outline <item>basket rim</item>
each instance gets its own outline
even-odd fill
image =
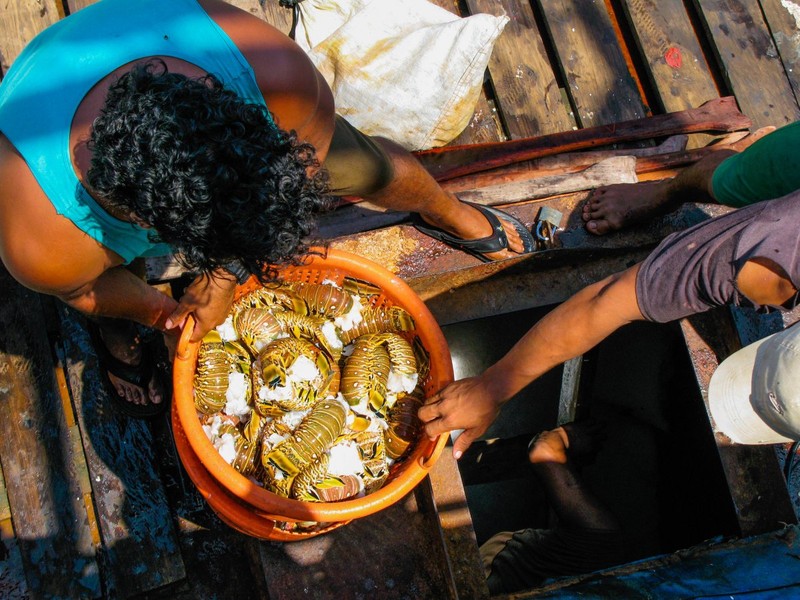
[[[447,435],[443,434],[432,440],[423,435],[409,456],[404,459],[400,472],[385,485],[373,493],[359,498],[332,502],[309,502],[282,497],[269,491],[242,475],[224,460],[208,439],[197,417],[192,391],[195,366],[200,343],[189,340],[194,320],[187,320],[180,337],[173,367],[175,411],[191,448],[214,479],[236,497],[276,520],[316,521],[321,522],[346,521],[372,514],[398,501],[420,483],[435,463],[447,442]],[[279,271],[286,273],[309,269],[322,272],[341,271],[348,275],[379,285],[383,293],[392,303],[402,305],[414,318],[417,326],[416,331],[430,354],[432,385],[436,390],[453,381],[453,367],[448,345],[438,324],[423,301],[402,279],[373,261],[342,250],[316,248],[302,264],[284,267]],[[237,291],[254,289],[254,278],[238,287]]]

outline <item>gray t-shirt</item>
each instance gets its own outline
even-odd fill
[[[769,258],[785,271],[796,288],[800,290],[800,190],[778,199],[758,203],[706,221],[686,230],[669,235],[643,262],[637,276],[636,291],[639,308],[645,319],[657,322],[668,322],[724,305],[751,307],[762,312],[791,309],[798,303],[797,296],[783,307],[755,305],[738,290],[736,281],[739,271],[746,261],[755,258]]]

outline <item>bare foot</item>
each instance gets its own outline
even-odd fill
[[[596,454],[603,439],[603,427],[602,423],[592,419],[587,419],[581,421],[569,423],[551,430],[543,432],[533,437],[528,447],[529,459],[532,464],[551,463],[566,464],[569,460],[585,461]]]
[[[115,358],[121,362],[136,368],[144,358],[143,353],[145,346],[134,325],[130,323],[130,327],[121,328],[113,327],[99,327],[100,336],[109,353]],[[109,379],[120,397],[135,405],[160,404],[163,400],[165,390],[157,369],[153,367],[151,377],[146,390],[139,386],[118,377],[109,371],[108,373]]]
[[[654,181],[630,184],[617,184],[598,188],[592,191],[583,207],[582,215],[587,231],[597,235],[603,235],[669,211],[673,204],[668,193],[668,181]]]
[[[545,463],[551,463],[566,464],[567,460],[567,450],[569,446],[569,439],[562,426],[552,430],[543,432],[534,437],[529,445],[529,459],[532,464]]]
[[[602,235],[668,212],[678,207],[683,200],[670,191],[671,180],[605,186],[592,191],[583,207],[582,215],[587,231],[597,235]],[[732,143],[715,145],[712,152],[677,176],[675,180],[675,184],[682,180],[681,185],[685,187],[687,181],[693,181],[687,190],[705,193],[705,184],[700,185],[696,180],[709,181],[716,167],[726,158],[736,152],[740,152],[773,131],[775,127],[770,126],[759,129]]]

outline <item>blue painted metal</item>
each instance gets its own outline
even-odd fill
[[[763,600],[800,598],[800,526],[791,525],[775,532],[724,542],[711,543],[574,579],[572,583],[557,583],[533,592],[508,596],[517,599],[528,598],[589,599],[642,599],[655,600],[720,598],[738,600]]]

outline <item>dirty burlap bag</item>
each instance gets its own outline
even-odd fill
[[[295,39],[306,50],[333,90],[338,113],[364,133],[390,138],[410,151],[442,146],[457,137],[468,124],[481,91],[484,73],[495,42],[508,21],[508,17],[479,14],[460,18],[426,0],[303,0],[299,5],[300,12]]]

